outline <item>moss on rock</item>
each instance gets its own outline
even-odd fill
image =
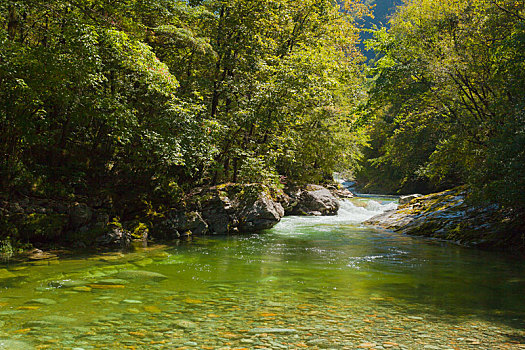
[[[453,241],[466,245],[490,248],[521,250],[525,250],[525,241],[523,227],[515,224],[518,220],[509,218],[513,214],[493,204],[474,204],[469,202],[468,193],[465,188],[461,187],[416,198],[405,204],[400,206],[397,210],[379,215],[370,219],[366,223],[376,225],[405,234],[431,237]]]

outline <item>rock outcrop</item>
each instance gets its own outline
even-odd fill
[[[164,236],[167,234],[173,237],[180,237],[192,235],[217,234],[227,234],[239,232],[255,232],[270,228],[277,224],[284,215],[284,210],[282,206],[275,198],[267,186],[260,184],[226,184],[203,189],[198,189],[189,194],[185,201],[185,209],[174,210],[166,214],[166,219],[159,223],[157,233]]]
[[[325,187],[317,185],[308,185],[303,189],[299,188],[293,189],[289,189],[287,193],[289,197],[286,202],[285,207],[286,215],[312,215],[316,216],[327,215],[336,215],[339,209],[339,203],[337,198]]]
[[[95,241],[98,245],[108,247],[126,247],[130,245],[132,240],[132,237],[130,232],[121,228],[117,227],[108,227],[108,229],[102,231],[97,237]]]
[[[336,185],[327,185],[326,187],[335,197],[340,198],[353,198],[354,194],[347,188],[342,185],[338,184]]]
[[[424,196],[421,194],[409,194],[411,195],[407,195],[399,197],[399,204],[402,205],[408,203],[414,199]]]
[[[509,233],[517,228],[512,226],[509,214],[496,205],[475,205],[467,202],[467,192],[461,187],[447,191],[413,198],[399,206],[397,210],[388,211],[370,219],[364,223],[375,225],[405,234],[424,236],[453,241],[460,244],[490,248],[506,248],[523,249],[524,242],[515,239],[520,236]]]
[[[130,233],[121,228],[117,229],[109,224],[112,207],[109,199],[85,198],[85,202],[25,197],[20,197],[9,201],[0,201],[0,214],[4,219],[1,228],[7,236],[20,240],[44,244],[59,242],[79,248],[94,245],[109,247],[118,247],[127,246],[131,241]]]
[[[84,248],[90,246],[121,248],[130,245],[133,239],[147,240],[148,236],[161,239],[173,239],[195,235],[244,233],[249,232],[256,232],[270,228],[277,224],[285,214],[292,215],[336,215],[339,208],[338,199],[331,193],[335,191],[345,198],[353,195],[348,191],[333,185],[332,191],[322,186],[312,185],[296,189],[287,194],[281,190],[270,189],[264,184],[226,184],[212,187],[195,189],[170,209],[163,210],[148,218],[148,222],[144,223],[136,219],[120,222],[110,199],[80,198],[75,201],[29,198],[22,198],[8,202],[0,200],[0,213],[6,218],[5,223],[7,235],[36,243],[63,243],[74,248]]]

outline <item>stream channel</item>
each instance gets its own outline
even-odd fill
[[[331,217],[286,217],[278,225],[264,233],[223,237],[208,236],[169,245],[154,245],[125,253],[78,253],[58,259],[4,264],[0,267],[0,349],[299,349],[303,348],[354,349],[525,349],[525,260],[508,254],[470,249],[443,242],[405,236],[360,224],[365,220],[395,206],[395,199],[380,198],[357,198],[343,201],[338,215]]]

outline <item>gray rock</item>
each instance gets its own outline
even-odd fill
[[[207,222],[210,232],[216,234],[224,234],[241,231],[250,232],[258,231],[269,228],[277,224],[284,215],[284,210],[281,204],[271,198],[270,190],[265,185],[259,184],[229,184],[215,187],[199,193],[197,197],[205,199],[200,203],[202,218]]]
[[[341,185],[327,185],[326,187],[335,197],[340,198],[353,198],[354,194],[349,190]]]
[[[215,234],[225,234],[229,233],[231,227],[230,222],[233,221],[228,214],[227,209],[230,209],[231,205],[228,199],[222,199],[218,197],[215,197],[205,203],[201,213],[203,218],[208,224],[210,233]]]
[[[260,193],[256,201],[252,204],[244,208],[240,212],[236,214],[239,218],[239,223],[238,227],[240,231],[258,231],[270,228],[279,222],[284,215],[284,209],[281,204],[274,201],[265,193]]]
[[[91,209],[87,205],[83,203],[75,203],[70,209],[69,215],[70,217],[70,224],[73,229],[79,228],[89,223],[92,218],[93,213]]]
[[[101,236],[97,237],[96,242],[103,246],[119,246],[124,247],[129,246],[132,240],[131,233],[121,228],[115,227],[110,227]]]
[[[160,224],[164,235],[169,237],[167,238],[186,236],[191,234],[200,236],[208,233],[209,229],[207,224],[199,213],[195,211],[185,212],[177,211],[167,214],[167,219]]]
[[[366,221],[365,224],[372,224],[404,234],[433,237],[467,245],[479,245],[496,247],[504,245],[499,237],[508,234],[509,226],[503,224],[509,213],[495,205],[486,205],[474,206],[464,199],[469,195],[463,187],[453,189],[420,197],[401,206],[396,210],[390,211],[374,217]]]
[[[339,209],[339,203],[336,197],[326,188],[318,185],[308,185],[306,189],[292,191],[289,195],[292,199],[289,203],[289,205],[286,209],[286,213],[290,215],[336,215]]]

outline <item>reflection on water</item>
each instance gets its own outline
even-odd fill
[[[442,242],[408,237],[364,226],[360,223],[376,214],[396,206],[391,198],[373,199],[354,199],[343,203],[339,215],[334,217],[288,217],[265,234],[233,237],[207,237],[173,246],[154,246],[127,254],[115,253],[82,256],[60,260],[10,265],[0,268],[0,348],[177,348],[355,348],[359,346],[371,348],[439,349],[452,348],[522,348],[525,307],[525,261],[495,253],[467,249]]]

